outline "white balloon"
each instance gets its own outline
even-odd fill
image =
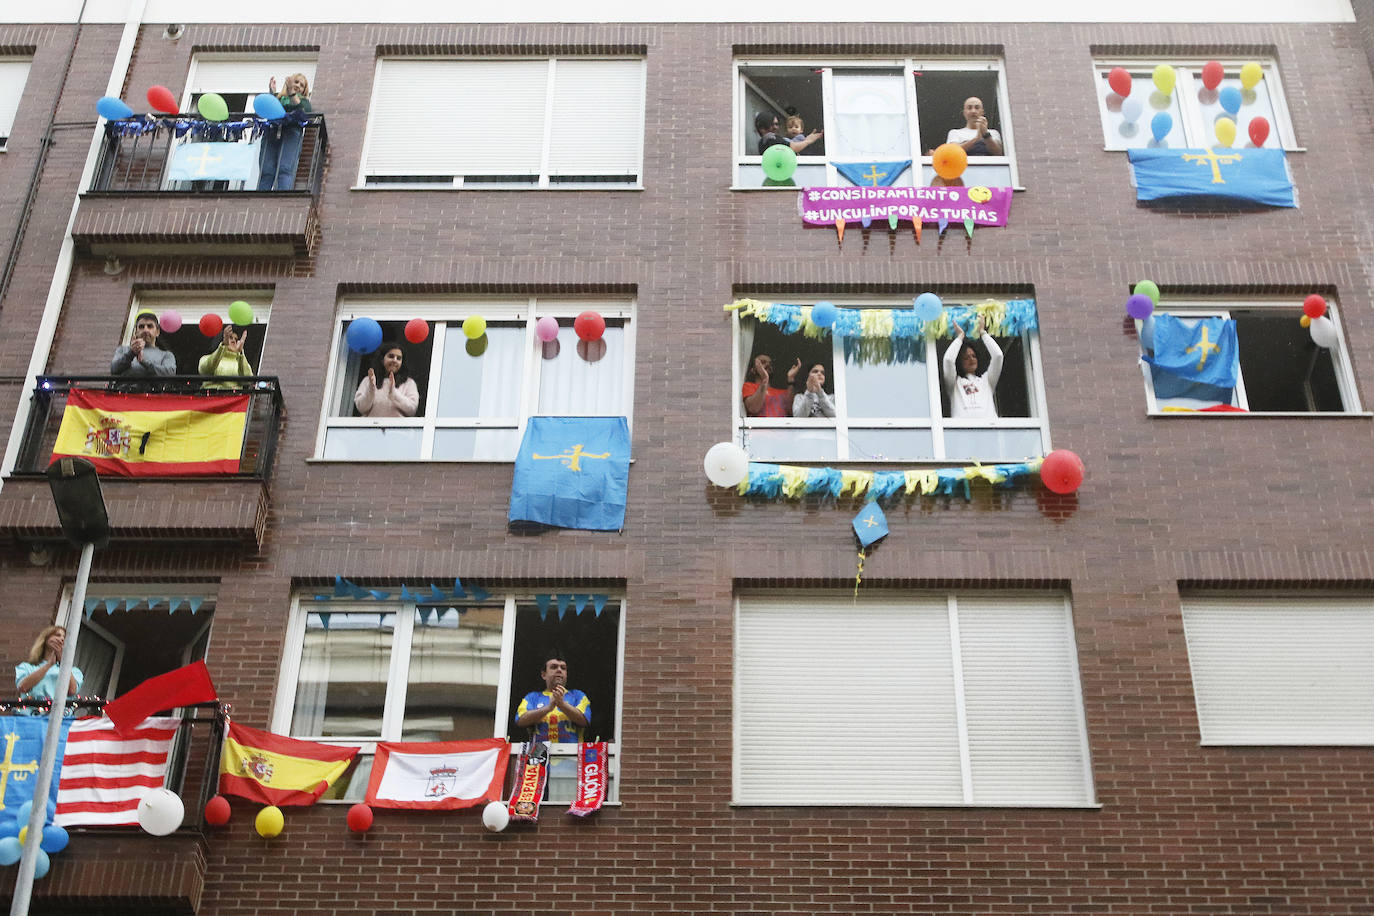
[[[714,485],[722,487],[735,487],[745,479],[748,471],[749,458],[744,449],[733,442],[720,442],[710,448],[706,454],[704,463],[706,476]]]
[[[1329,349],[1337,348],[1338,337],[1335,325],[1329,317],[1322,316],[1311,320],[1309,331],[1312,339],[1318,346]]]
[[[1128,123],[1133,123],[1137,121],[1143,112],[1144,103],[1142,99],[1136,96],[1132,96],[1125,99],[1122,103],[1121,110],[1124,120]]]
[[[510,818],[508,809],[506,804],[500,801],[494,801],[487,804],[483,810],[482,819],[484,827],[493,832],[501,832],[508,826]]]
[[[151,835],[164,836],[172,833],[180,827],[183,821],[185,812],[183,803],[177,794],[165,788],[156,788],[151,790],[140,800],[137,810],[137,819],[140,827]]]

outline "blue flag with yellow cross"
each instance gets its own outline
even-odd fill
[[[1238,375],[1238,347],[1235,321],[1231,319],[1213,318],[1181,319],[1172,315],[1157,313],[1154,317],[1154,353],[1145,357],[1148,363],[1160,370],[1187,381],[1228,389],[1235,388]]]
[[[1275,207],[1298,207],[1297,198],[1284,151],[1279,149],[1149,149],[1129,149],[1128,154],[1139,201],[1194,197],[1226,198]]]
[[[535,523],[556,527],[593,530],[620,531],[624,525],[630,457],[630,441],[626,417],[557,417],[539,416],[530,418],[515,462],[508,521]]]
[[[33,801],[37,773],[48,722],[47,716],[16,716],[3,716],[4,726],[0,733],[3,743],[0,747],[0,835],[14,835],[23,824],[16,822],[20,809],[25,803]],[[59,733],[59,742],[55,766],[48,797],[48,820],[55,811],[60,772],[67,733],[71,720],[64,718]]]

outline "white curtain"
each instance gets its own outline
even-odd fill
[[[626,335],[623,321],[608,322],[603,339],[598,342],[581,342],[571,327],[560,327],[557,356],[542,358],[537,413],[541,415],[570,416],[625,416],[629,415],[625,377],[626,360],[632,357],[626,351]]]

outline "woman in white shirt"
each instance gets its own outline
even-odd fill
[[[956,324],[957,338],[945,351],[942,361],[942,373],[950,403],[950,417],[958,419],[994,418],[998,417],[994,397],[1003,363],[1003,353],[993,337],[985,332],[983,320],[980,315],[975,328],[975,336],[981,339],[989,354],[989,364],[984,372],[978,372],[980,362],[976,348],[966,341],[963,327]]]
[[[354,397],[355,407],[362,416],[371,418],[412,417],[418,408],[419,397],[417,385],[405,369],[403,351],[399,344],[386,341],[378,350],[380,357],[379,365],[381,376],[372,368],[368,368],[367,377],[361,381]]]

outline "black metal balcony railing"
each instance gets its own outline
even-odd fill
[[[172,181],[168,176],[173,150],[183,144],[210,141],[251,143],[259,140],[263,133],[277,128],[249,114],[235,114],[223,122],[212,122],[196,117],[153,117],[107,122],[100,156],[90,190],[120,192],[177,192],[212,193],[256,191],[255,180],[239,181],[212,180],[196,181]],[[327,146],[325,119],[321,112],[304,115],[302,141],[293,190],[317,196],[322,184]],[[261,193],[294,193],[274,190]]]
[[[250,376],[210,379],[204,376],[175,376],[147,379],[105,376],[40,376],[32,398],[32,406],[19,456],[13,472],[16,476],[43,473],[51,462],[52,451],[59,433],[70,391],[74,389],[99,392],[173,394],[201,397],[246,394],[250,397],[237,473],[217,473],[209,476],[266,480],[270,473],[284,404],[277,376]],[[205,386],[231,384],[237,386],[232,390]]]

